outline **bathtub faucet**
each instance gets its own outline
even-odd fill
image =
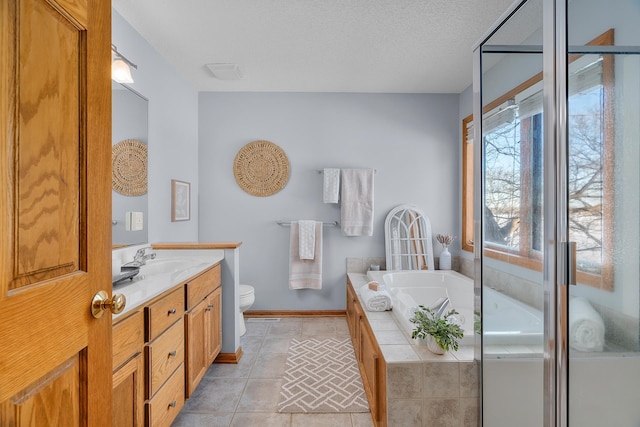
[[[431,312],[436,312],[436,319],[437,319],[441,318],[446,308],[449,304],[450,302],[449,298],[442,297],[437,300],[435,304],[430,307]]]

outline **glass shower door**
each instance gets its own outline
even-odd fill
[[[640,426],[640,342],[640,249],[640,48],[640,7],[637,1],[623,0],[610,3],[591,0],[574,0],[567,5],[567,37],[567,158],[566,189],[568,213],[567,220],[571,283],[568,287],[568,404],[568,425],[577,427],[622,426]],[[605,27],[605,31],[596,43],[584,48],[595,29]]]
[[[542,425],[544,397],[543,378],[544,355],[543,276],[543,207],[544,167],[543,111],[542,0],[528,0],[514,10],[509,20],[500,25],[480,47],[482,120],[480,133],[473,141],[480,141],[481,167],[480,209],[482,222],[481,238],[476,236],[475,242],[481,242],[482,268],[481,281],[482,311],[482,425],[494,427],[538,427]]]

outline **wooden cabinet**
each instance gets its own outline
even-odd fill
[[[209,328],[206,332],[206,343],[205,347],[207,354],[208,365],[212,364],[220,352],[222,347],[222,310],[221,306],[222,300],[222,288],[219,287],[207,297],[207,313],[208,320],[205,325]]]
[[[112,423],[113,427],[142,427],[144,420],[144,362],[143,358],[144,336],[144,317],[141,309],[129,315],[125,318],[116,320],[113,326],[113,400]]]
[[[387,427],[386,388],[386,365],[374,335],[365,315],[359,300],[350,281],[347,281],[347,320],[356,356],[359,366],[372,417],[376,427]]]
[[[149,301],[142,307],[115,319],[113,325],[113,407],[112,418],[114,427],[170,426],[181,409],[221,350],[222,345],[221,288],[220,266],[216,265],[197,276],[166,291]]]
[[[146,425],[155,427],[170,426],[184,404],[184,356],[185,352],[184,335],[184,322],[183,318],[185,303],[184,287],[180,286],[171,292],[154,301],[145,307],[145,334],[148,341],[145,347],[145,396],[147,400],[145,407]]]
[[[148,426],[157,427],[169,427],[184,405],[185,401],[184,390],[184,384],[185,378],[184,369],[177,369],[174,373],[157,393],[146,403],[146,417]]]
[[[184,292],[181,286],[160,299],[145,307],[146,321],[145,333],[146,341],[152,341],[163,332],[178,319],[183,317],[185,304]]]
[[[148,381],[146,385],[146,396],[149,400],[154,396],[171,375],[178,369],[181,368],[184,361],[185,348],[184,337],[184,324],[182,318],[179,318],[173,325],[156,339],[145,347],[148,372]]]
[[[139,352],[113,373],[113,400],[112,423],[113,427],[141,427],[144,422],[144,380],[144,360],[141,352]]]
[[[202,379],[207,370],[221,350],[221,303],[220,270],[217,266],[187,284],[187,311],[185,315],[186,353],[186,398],[192,394]]]
[[[384,369],[384,365],[380,351],[369,327],[365,320],[361,317],[360,324],[360,363],[363,382],[367,395],[372,416],[377,425],[381,425],[382,417],[382,407],[386,399],[386,393],[384,385],[385,380]]]
[[[348,281],[347,290],[347,296],[346,311],[348,327],[352,341],[356,357],[359,361],[360,357],[360,319],[362,316],[362,312],[355,292]]]

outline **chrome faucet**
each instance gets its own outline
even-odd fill
[[[450,302],[449,298],[441,297],[430,307],[431,312],[436,312],[436,318],[438,319],[442,317],[446,308],[449,304]]]
[[[145,265],[146,261],[150,259],[155,259],[157,253],[153,252],[146,254],[146,249],[151,249],[146,247],[142,248],[137,251],[134,257],[134,261],[141,263],[139,264],[141,265]]]
[[[146,250],[151,248],[150,247],[146,247],[137,250],[136,254],[134,256],[134,260],[123,265],[123,267],[140,267],[146,264],[146,261],[150,259],[155,259],[157,253],[152,252],[147,255]]]

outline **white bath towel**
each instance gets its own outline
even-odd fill
[[[605,330],[604,322],[599,314],[593,307],[586,298],[580,297],[572,297],[569,303],[569,342],[571,347],[579,351],[588,352],[599,352],[603,351]]]
[[[315,255],[315,235],[316,221],[312,220],[298,220],[299,236],[299,258],[305,260],[313,260]]]
[[[325,168],[323,171],[323,203],[338,203],[339,199],[340,179],[340,169],[334,168]]]
[[[299,225],[297,221],[291,221],[290,248],[289,277],[289,289],[301,289],[305,288],[314,289],[322,289],[322,223],[317,221],[315,229],[315,240],[314,259],[310,260],[300,259],[299,252]]]
[[[341,206],[341,221],[343,234],[347,236],[372,236],[373,232],[374,196],[374,169],[343,169],[341,172],[341,179],[342,183],[341,188],[342,197]]]
[[[384,287],[380,286],[377,291],[369,289],[368,283],[361,287],[359,292],[362,299],[365,305],[365,308],[369,311],[382,311],[391,310],[393,305],[392,304],[391,296],[388,292]]]

